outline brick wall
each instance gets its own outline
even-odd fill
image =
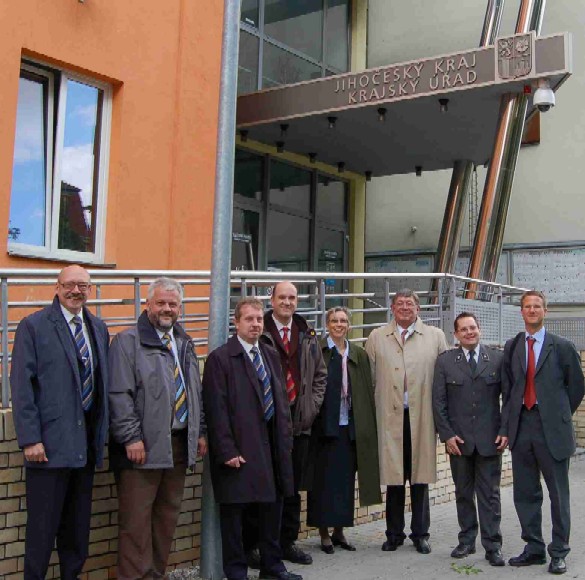
[[[16,442],[11,410],[0,410],[0,579],[13,580],[22,578],[26,513],[23,465],[23,456]],[[89,557],[84,570],[83,580],[103,580],[116,577],[117,526],[117,500],[113,474],[105,470],[96,473],[93,495],[93,513],[91,523]],[[181,513],[172,548],[169,564],[169,568],[192,566],[200,559],[201,504],[201,479],[202,465],[199,461],[195,473],[187,476]],[[455,500],[448,458],[443,443],[438,447],[437,472],[438,482],[431,487],[430,494],[432,505]],[[383,505],[359,508],[359,493],[356,488],[356,504],[355,523],[360,524],[384,517]],[[579,447],[585,447],[585,402],[575,414],[575,423]],[[510,453],[506,452],[503,459],[502,485],[509,485],[512,481]],[[47,579],[59,578],[56,554],[54,552]],[[313,535],[315,531],[307,528],[303,512],[301,536]],[[307,505],[303,496],[303,511]]]

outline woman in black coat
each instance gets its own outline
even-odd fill
[[[344,527],[353,525],[356,470],[358,473],[360,506],[381,503],[379,477],[378,452],[374,397],[368,356],[362,348],[348,342],[349,318],[348,310],[343,307],[334,307],[327,312],[326,321],[328,336],[322,342],[324,359],[328,367],[328,379],[324,402],[312,429],[309,475],[307,521],[308,525],[319,528],[322,550],[328,554],[334,553],[334,545],[353,552],[356,548],[348,542],[344,534]],[[333,534],[329,536],[329,527],[333,527]]]

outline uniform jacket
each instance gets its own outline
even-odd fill
[[[358,468],[359,497],[360,505],[365,506],[381,503],[379,473],[378,448],[374,392],[368,355],[362,348],[349,342],[348,365],[348,375],[350,386]],[[314,425],[312,433],[312,443],[315,444],[315,438],[331,436],[339,436],[339,420],[342,386],[340,380],[333,382],[328,380],[325,399]],[[333,350],[328,347],[327,340],[323,339],[321,343],[325,363],[329,367]],[[313,472],[314,465],[309,465],[309,490],[311,485],[310,478]]]
[[[291,354],[297,354],[300,358],[300,365],[301,383],[298,390],[296,403],[294,408],[293,423],[293,431],[295,436],[302,434],[310,434],[312,426],[322,404],[325,393],[327,378],[327,372],[322,353],[316,333],[300,315],[293,314],[293,324],[297,325],[299,332],[299,343],[290,342]],[[272,311],[268,311],[264,317],[264,326],[265,330],[262,336],[261,341],[275,348],[281,356],[285,354],[284,347],[276,329],[272,316]]]
[[[165,347],[144,311],[139,318],[137,325],[117,335],[113,340],[110,348],[109,359],[111,378],[110,400],[111,414],[111,437],[110,464],[113,469],[131,468],[148,469],[173,467],[173,459],[171,437],[171,426],[174,414],[174,398],[176,389],[174,379],[175,360],[173,354]],[[188,405],[188,466],[193,467],[196,462],[198,437],[206,432],[201,396],[201,386],[197,359],[191,339],[178,323],[173,328],[186,389]],[[136,465],[126,458],[125,444],[141,441],[145,442],[146,458],[144,465]]]
[[[539,412],[542,422],[544,434],[551,455],[558,461],[569,458],[574,452],[576,447],[572,416],[579,406],[584,396],[584,379],[579,356],[573,344],[565,339],[546,331],[541,353],[536,365],[535,384]],[[509,399],[507,411],[504,417],[507,427],[510,447],[513,452],[522,407],[525,387],[526,361],[526,347],[525,332],[520,332],[517,337],[506,342],[504,353],[503,378],[504,391],[508,393]]]
[[[59,300],[56,296],[51,305],[23,319],[17,327],[12,355],[11,380],[13,415],[18,443],[21,448],[40,442],[44,445],[48,461],[43,463],[25,463],[27,467],[42,468],[79,468],[87,464],[87,438],[84,413],[81,403],[80,359],[70,330],[61,310]],[[107,357],[109,337],[106,325],[84,307],[83,317],[90,334],[94,368],[94,386],[97,394],[91,411],[93,456],[98,466],[102,464],[108,424],[108,376]]]
[[[277,353],[270,347],[260,343],[260,350],[264,364],[270,377],[274,404],[274,414],[270,424],[265,423],[262,388],[253,364],[235,334],[226,343],[209,354],[205,366],[203,378],[203,393],[206,410],[211,472],[216,501],[222,503],[275,502],[277,495],[288,496],[293,495],[292,452],[292,426],[282,371]],[[224,462],[241,455],[247,462],[238,469],[226,466]],[[270,436],[274,443],[271,451]]]
[[[374,380],[380,462],[380,479],[382,485],[402,485],[404,481],[403,456],[404,388],[404,375],[406,370],[408,381],[409,411],[412,443],[412,484],[436,482],[436,439],[432,406],[432,386],[435,363],[438,355],[448,348],[443,330],[424,324],[419,317],[415,323],[414,332],[407,340],[404,346],[395,321],[373,331],[366,342],[365,348],[369,356]]]
[[[503,352],[480,345],[479,355],[475,372],[471,368],[463,351],[460,347],[442,353],[438,358],[436,363],[433,384],[433,407],[435,424],[442,442],[457,435],[465,442],[459,446],[463,455],[470,455],[476,450],[481,456],[492,456],[498,453],[495,442],[498,435],[506,436],[505,427],[501,423],[500,401],[502,393],[501,372]]]

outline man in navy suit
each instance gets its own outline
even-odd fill
[[[17,327],[12,355],[11,380],[13,415],[18,443],[24,452],[26,473],[26,496],[28,517],[26,531],[24,573],[25,580],[41,580],[45,577],[56,538],[61,580],[74,580],[79,576],[88,554],[93,479],[95,467],[102,464],[108,422],[107,391],[108,379],[107,368],[108,332],[105,324],[84,307],[91,290],[90,275],[81,267],[73,264],[60,271],[56,287],[56,295],[51,305],[23,319]]]
[[[543,494],[540,477],[544,476],[551,502],[552,526],[552,542],[547,546],[551,559],[548,572],[561,575],[567,571],[565,558],[569,551],[570,517],[569,462],[576,446],[572,416],[580,405],[585,393],[584,379],[579,356],[572,343],[547,331],[544,326],[546,311],[546,300],[542,292],[534,290],[524,293],[521,299],[521,312],[526,330],[505,344],[502,381],[504,393],[509,395],[509,402],[504,401],[503,421],[507,423],[507,430],[512,457],[514,502],[522,530],[522,538],[527,544],[520,555],[509,560],[510,566],[526,566],[546,563],[545,544],[542,535],[542,510]]]

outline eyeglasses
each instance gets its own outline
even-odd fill
[[[59,283],[63,288],[69,291],[75,289],[76,285],[81,292],[86,292],[90,290],[92,286],[91,283],[77,282],[67,282],[63,283]]]

